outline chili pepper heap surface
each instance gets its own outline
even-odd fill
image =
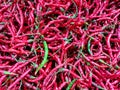
[[[120,0],[0,0],[0,90],[62,90],[120,90],[120,28]]]

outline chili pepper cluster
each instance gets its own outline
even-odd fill
[[[119,90],[120,88],[120,0],[0,0],[0,90]]]

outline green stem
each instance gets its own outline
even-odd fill
[[[100,62],[110,67],[112,67],[112,66],[104,61],[105,60],[99,59],[99,63]]]
[[[92,54],[92,53],[90,49],[91,43],[90,43],[92,39],[90,38],[88,42],[87,49],[88,47],[88,52],[89,52],[91,56]]]
[[[99,89],[104,90],[106,90],[104,88],[100,86],[93,82],[92,81],[92,85],[93,85]]]
[[[75,14],[71,17],[73,18],[76,18],[78,14],[78,8],[74,0],[71,0],[75,6],[76,10]]]
[[[117,64],[115,67],[117,70],[120,69],[120,68]]]

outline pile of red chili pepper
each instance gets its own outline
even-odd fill
[[[120,90],[120,0],[0,0],[0,90]]]

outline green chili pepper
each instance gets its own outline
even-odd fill
[[[48,59],[48,46],[46,41],[43,41],[45,52],[44,58],[42,62],[38,67],[35,72],[36,75],[38,71],[48,62],[47,57]]]
[[[17,75],[17,74],[7,71],[2,72],[6,75],[11,75],[12,74]]]
[[[73,84],[75,83],[76,79],[73,79],[68,86],[66,90],[70,90]]]
[[[5,71],[4,70],[4,74],[9,75],[11,74],[11,72]]]

